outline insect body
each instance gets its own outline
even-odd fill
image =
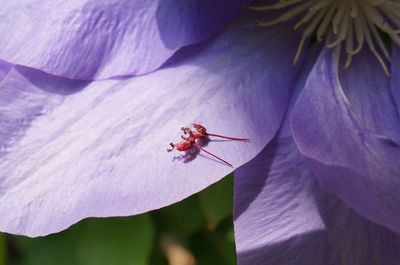
[[[240,141],[249,141],[249,139],[245,138],[241,138],[226,136],[220,135],[218,134],[208,133],[206,129],[203,125],[194,123],[192,125],[195,130],[196,131],[192,131],[190,128],[186,127],[182,127],[181,130],[186,134],[191,132],[192,136],[196,139],[200,139],[211,136],[212,137],[224,138],[225,139]]]
[[[222,138],[237,141],[250,141],[250,140],[245,138],[241,138],[226,136],[212,133],[208,133],[206,127],[205,127],[202,125],[197,123],[193,123],[192,125],[195,130],[195,131],[194,135],[199,138],[202,138],[210,136]]]
[[[194,131],[187,127],[182,127],[181,129],[184,133],[184,134],[189,136],[181,136],[181,141],[177,143],[170,143],[171,148],[166,150],[169,152],[173,151],[175,149],[179,151],[183,151],[184,152],[192,150],[194,148],[196,148],[207,153],[215,158],[232,167],[234,167],[230,163],[206,150],[196,143],[196,139],[202,139],[211,136],[232,140],[245,141],[249,141],[249,139],[244,138],[240,138],[230,137],[214,134],[208,133],[206,129],[202,124],[192,124]]]

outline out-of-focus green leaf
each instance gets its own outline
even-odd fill
[[[197,196],[192,196],[178,203],[154,212],[153,213],[154,220],[159,232],[163,234],[167,234],[172,236],[177,239],[183,240],[191,235],[196,232],[203,227],[204,221],[203,214]]]
[[[87,222],[82,230],[81,239],[78,245],[78,260],[80,264],[85,265],[148,265],[154,237],[154,232],[150,218],[146,215],[136,216],[136,217],[127,218],[96,220],[91,220]]]
[[[203,265],[203,264],[210,265],[235,265],[227,263],[225,259],[214,245],[213,238],[209,236],[208,232],[202,231],[193,236],[191,243],[190,248],[194,255],[196,260],[196,264]]]
[[[132,265],[148,265],[154,237],[153,227],[149,217],[146,215],[134,216],[136,217],[124,218],[93,219],[82,222],[69,229],[58,234],[52,235],[46,237],[33,239],[24,237],[14,237],[20,252],[22,260],[16,264],[29,265]]]
[[[150,259],[149,265],[168,265],[168,262],[163,252],[162,251],[160,244],[156,244],[153,249],[153,252]]]
[[[205,229],[192,237],[190,248],[194,254],[198,264],[217,265],[235,265],[237,261],[234,241],[231,240],[231,235],[233,235],[233,231],[232,218],[225,218],[215,229],[211,230]]]
[[[222,220],[227,217],[231,215],[232,211],[233,203],[233,174],[226,177],[222,180],[203,191],[199,194],[201,207],[204,212],[206,219],[210,222],[216,225]]]
[[[210,241],[212,241],[214,247],[220,254],[224,259],[227,264],[236,264],[236,254],[234,238],[234,233],[232,221],[232,215],[231,218],[228,218],[222,221],[215,231],[209,234]]]
[[[16,242],[20,249],[22,256],[22,265],[51,265],[55,264],[60,265],[78,265],[75,253],[75,245],[77,241],[77,234],[76,227],[61,233],[41,238],[36,238],[16,237]]]
[[[6,250],[5,237],[4,235],[0,233],[0,265],[5,265],[6,263]]]
[[[232,244],[235,244],[235,237],[233,228],[231,225],[231,229],[226,233],[225,238],[226,241]]]

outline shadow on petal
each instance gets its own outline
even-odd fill
[[[21,66],[16,66],[15,68],[17,72],[24,76],[24,78],[34,86],[46,92],[61,95],[65,95],[65,96],[77,93],[89,85],[92,81],[80,80],[74,80],[66,78],[54,76],[48,74],[38,70]]]
[[[327,265],[325,257],[328,249],[328,247],[325,243],[327,235],[324,230],[317,230],[292,237],[281,242],[267,244],[251,250],[238,252],[238,265],[263,265],[268,264],[291,265],[293,264],[298,265]]]

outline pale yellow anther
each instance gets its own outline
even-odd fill
[[[390,75],[387,64],[391,59],[387,44],[383,41],[381,33],[385,33],[396,44],[400,46],[400,0],[280,0],[273,4],[268,6],[251,7],[251,9],[260,11],[275,10],[279,9],[284,11],[281,16],[274,20],[260,23],[263,26],[270,26],[292,20],[298,20],[294,25],[294,29],[303,31],[294,60],[295,64],[299,59],[308,39],[315,35],[318,41],[326,40],[326,47],[332,48],[345,46],[345,51],[347,55],[347,59],[344,66],[346,68],[350,67],[353,56],[360,52],[363,47],[368,47],[382,67],[386,74]]]

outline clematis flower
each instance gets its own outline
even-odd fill
[[[200,153],[189,159],[164,152],[167,146],[179,133],[179,128],[196,121],[202,122],[212,132],[250,138],[251,142],[208,143],[207,149],[235,165],[235,232],[239,264],[397,264],[400,251],[400,155],[399,90],[400,58],[398,29],[400,18],[400,9],[397,1],[341,0],[312,1],[306,0],[281,1],[272,5],[254,8],[264,12],[248,11],[224,28],[242,9],[246,1],[113,1],[73,1],[66,6],[60,1],[36,5],[34,0],[21,1],[1,6],[0,29],[4,40],[0,41],[0,59],[6,61],[0,86],[0,173],[0,231],[31,236],[40,236],[60,231],[84,218],[134,215],[171,204],[199,191],[230,173],[232,169]],[[386,34],[393,43],[390,53],[380,33]]]

